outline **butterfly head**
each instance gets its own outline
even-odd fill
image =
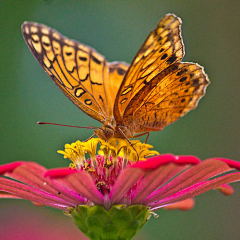
[[[111,119],[106,120],[101,128],[96,129],[94,132],[98,137],[106,141],[113,137],[114,137],[116,129],[116,123],[114,119],[115,118],[111,118]]]
[[[111,126],[107,125],[104,125],[100,128],[99,128],[93,132],[98,136],[98,137],[106,141],[113,137],[114,135],[114,130]]]

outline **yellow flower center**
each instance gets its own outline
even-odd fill
[[[107,142],[99,138],[93,138],[85,142],[77,141],[73,143],[69,144],[65,144],[65,151],[60,150],[57,152],[64,155],[64,158],[69,158],[72,162],[70,165],[71,168],[90,170],[93,171],[97,168],[97,164],[96,159],[97,154],[104,156],[104,168],[110,168],[113,164],[115,168],[119,162],[118,158],[121,157],[122,159],[122,167],[127,166],[128,162],[133,163],[140,161],[144,161],[146,157],[154,155],[159,155],[158,151],[150,150],[152,146],[148,144],[142,143],[138,140],[128,141],[124,139],[120,139],[112,138],[109,140]],[[91,165],[87,162],[85,156],[87,152],[90,157],[91,161]],[[100,150],[97,151],[98,145],[100,145]]]

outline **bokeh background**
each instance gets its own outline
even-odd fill
[[[118,60],[130,62],[148,34],[166,13],[174,13],[183,19],[182,33],[186,49],[185,61],[196,62],[204,66],[211,82],[206,95],[200,102],[198,108],[172,125],[166,127],[163,132],[150,133],[149,143],[162,153],[187,154],[195,155],[203,159],[215,156],[230,158],[240,161],[240,127],[239,123],[240,113],[239,44],[240,34],[239,13],[240,1],[213,1],[209,0],[195,1],[170,0],[166,1],[143,0],[133,1],[66,1],[60,0],[26,1],[1,0],[0,5],[0,92],[0,132],[1,143],[0,152],[0,164],[21,160],[36,161],[47,167],[67,166],[69,162],[63,159],[56,151],[63,148],[64,144],[78,140],[84,140],[92,134],[91,130],[78,129],[50,126],[38,126],[36,121],[44,121],[83,126],[91,125],[100,126],[100,124],[83,113],[63,95],[37,63],[24,42],[21,32],[21,25],[25,20],[43,23],[56,29],[65,35],[93,47],[110,61]],[[157,219],[151,218],[149,222],[134,239],[136,240],[175,239],[240,239],[239,225],[240,221],[240,183],[234,183],[236,193],[228,198],[215,191],[196,197],[196,207],[190,212],[170,211],[160,210],[156,212],[161,216]],[[64,216],[62,212],[45,207],[36,207],[29,202],[17,200],[0,200],[0,239],[36,239],[54,240],[69,239],[86,239],[68,217]]]

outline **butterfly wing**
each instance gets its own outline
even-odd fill
[[[113,108],[117,93],[123,80],[126,73],[130,65],[124,62],[112,62],[108,64],[109,70],[109,76],[108,81],[106,85],[108,87],[106,87],[108,99],[108,106],[105,107],[108,108],[109,112],[109,116],[113,116]]]
[[[165,126],[175,121],[197,106],[198,101],[204,96],[206,87],[209,83],[207,76],[204,72],[203,68],[197,64],[191,63],[175,63],[158,75],[152,80],[152,84],[157,83],[153,88],[146,86],[136,95],[131,100],[128,107],[125,112],[123,119],[123,124],[127,126],[131,126],[135,133],[137,133],[162,130]],[[138,102],[140,98],[142,102]]]
[[[122,83],[115,102],[114,109],[114,115],[118,125],[124,125],[129,127],[135,133],[161,130],[167,125],[177,120],[177,119],[196,107],[199,100],[204,94],[206,86],[209,82],[207,77],[203,70],[199,65],[191,63],[179,63],[184,55],[184,46],[182,40],[180,27],[181,25],[181,20],[173,14],[167,14],[159,23],[155,29],[150,34],[140,49],[133,61]]]
[[[108,63],[102,55],[92,48],[84,45],[76,41],[68,39],[67,37],[63,36],[55,30],[41,24],[28,22],[25,22],[22,26],[22,32],[25,40],[29,48],[39,63],[46,72],[60,89],[74,104],[91,117],[103,123],[107,119],[112,117],[113,107],[112,101],[115,100],[116,94],[126,72],[128,65],[124,63]]]
[[[182,39],[180,34],[180,30],[181,20],[173,14],[167,14],[158,24],[155,29],[151,32],[139,50],[132,62],[128,71],[125,76],[118,93],[116,99],[114,107],[114,115],[118,125],[122,124],[124,113],[128,107],[129,103],[134,96],[145,86],[149,84],[153,78],[175,62],[180,62],[183,57],[184,53]]]

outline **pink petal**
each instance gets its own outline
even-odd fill
[[[181,156],[180,156],[175,159],[175,163],[180,164],[189,164],[193,165],[201,163],[200,159],[194,156],[190,155],[183,155]]]
[[[152,210],[155,210],[164,206],[177,202],[190,198],[194,197],[212,189],[213,189],[221,185],[233,182],[240,181],[240,173],[232,173],[221,177],[215,178],[215,179],[203,182],[200,182],[191,186],[172,195],[168,197],[161,200],[154,204],[152,204]]]
[[[6,173],[7,172],[11,172],[17,167],[21,165],[27,163],[25,162],[15,162],[6,164],[0,166],[0,175],[2,175]]]
[[[4,174],[7,176],[15,179],[25,183],[36,188],[62,198],[71,203],[75,205],[82,204],[85,202],[83,198],[76,193],[71,191],[55,181],[52,180],[44,177],[44,174],[48,171],[44,167],[36,163],[32,162],[26,162],[17,167],[9,173],[7,172]]]
[[[144,177],[140,182],[136,190],[133,195],[132,202],[132,204],[141,204],[146,197],[156,189],[169,180],[184,169],[187,167],[185,166],[179,166],[173,163],[169,163],[171,164],[164,165],[154,170],[151,170],[147,171]]]
[[[216,188],[218,190],[225,195],[228,196],[232,195],[234,193],[234,189],[230,186],[226,184],[224,184]]]
[[[151,194],[144,200],[144,204],[150,204],[175,193],[192,185],[225,172],[231,170],[231,169],[228,165],[223,162],[214,160],[213,159],[209,159],[202,162],[201,163],[191,167],[185,171],[168,183],[161,188],[157,190]]]
[[[226,163],[231,167],[236,169],[240,171],[240,162],[235,161],[233,160],[222,158],[211,158],[213,159],[222,161]]]
[[[17,182],[7,179],[2,178],[0,182],[0,190],[2,191],[9,192],[9,193],[31,201],[50,206],[57,208],[64,209],[67,207],[72,207],[74,206],[70,204],[62,199],[57,197],[53,195],[34,188],[21,183]]]
[[[195,203],[194,199],[192,198],[190,198],[179,202],[168,205],[165,207],[164,208],[164,209],[169,210],[179,210],[186,211],[190,210],[194,207]]]
[[[142,169],[136,168],[132,168],[130,167],[123,170],[122,170],[113,186],[111,191],[109,195],[109,198],[113,204],[118,203],[123,197],[138,180],[143,176],[144,172]]]
[[[73,173],[75,173],[78,171],[74,169],[64,168],[58,168],[56,169],[52,169],[47,171],[44,175],[46,177],[48,176],[52,178],[62,178]]]
[[[21,198],[15,195],[8,193],[9,192],[0,191],[0,198],[16,199],[21,199]]]
[[[135,164],[134,164],[130,167],[146,169],[155,169],[161,166],[169,163],[174,162],[177,164],[191,164],[196,165],[194,164],[200,163],[200,161],[197,157],[189,155],[190,156],[175,156],[171,154],[163,154],[158,156],[152,157],[147,159],[147,161],[140,161]]]
[[[133,168],[139,168],[147,170],[148,169],[152,169],[152,170],[157,168],[165,164],[167,164],[175,161],[176,157],[174,155],[170,154],[165,154],[161,155],[149,158],[145,161],[140,161],[136,163],[131,166]]]
[[[84,171],[78,171],[78,172],[68,175],[64,178],[59,178],[58,182],[59,181],[65,185],[67,187],[68,187],[79,194],[96,204],[103,205],[104,201],[104,196],[100,193],[96,187],[91,175]]]

